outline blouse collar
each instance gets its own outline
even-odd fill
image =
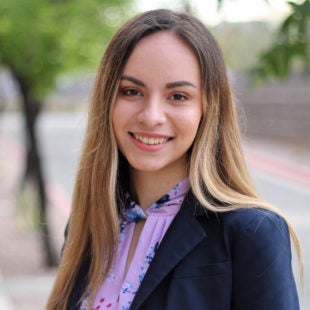
[[[184,198],[186,194],[190,188],[189,178],[188,177],[173,187],[170,191],[155,202],[145,211],[133,200],[128,192],[126,194],[124,203],[121,209],[123,219],[129,222],[137,222],[141,220],[145,220],[149,214],[162,214],[167,215],[171,213],[176,213],[173,211],[177,208],[167,208],[170,206],[180,207],[183,202]]]

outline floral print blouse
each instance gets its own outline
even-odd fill
[[[126,200],[122,208],[122,216],[120,220],[120,231],[119,242],[116,259],[106,279],[97,292],[93,305],[90,308],[87,303],[87,295],[80,306],[80,310],[92,310],[115,309],[128,310],[155,254],[157,249],[172,221],[179,210],[186,194],[190,187],[189,179],[187,178],[174,187],[165,195],[153,204],[145,211],[135,202],[131,198],[129,194],[126,195]],[[133,258],[126,274],[125,271],[127,258],[135,227],[135,223],[141,219],[146,220],[137,245]]]

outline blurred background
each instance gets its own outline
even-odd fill
[[[302,244],[305,267],[305,286],[303,294],[300,287],[301,309],[310,309],[310,246],[307,237],[310,232],[310,1],[260,0],[210,0],[206,1],[190,0],[158,0],[154,1],[138,0],[0,0],[0,310],[43,309],[54,280],[59,260],[64,228],[68,219],[74,179],[87,116],[87,111],[96,69],[109,39],[122,23],[138,12],[158,8],[168,8],[190,12],[198,17],[207,25],[218,41],[222,49],[237,102],[238,113],[244,138],[244,149],[253,179],[261,196],[277,206],[285,213],[295,226]],[[298,280],[298,267],[294,258],[294,269]]]

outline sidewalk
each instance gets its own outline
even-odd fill
[[[21,211],[16,209],[16,194],[21,168],[22,150],[18,149],[18,144],[12,143],[0,133],[0,242],[1,246],[0,253],[0,310],[16,310],[45,309],[45,304],[53,283],[56,272],[56,268],[46,268],[44,264],[40,241],[36,232],[33,228],[26,224],[21,215]]]
[[[15,199],[15,194],[21,169],[22,150],[18,149],[18,145],[11,143],[0,133],[0,241],[1,245],[0,256],[0,310],[19,310],[44,309],[57,269],[49,269],[44,266],[40,245],[36,232],[25,226],[16,208]],[[255,169],[282,177],[293,183],[297,183],[306,188],[310,189],[310,149],[302,145],[295,145],[257,139],[249,139],[245,144],[246,157],[251,169]],[[50,208],[54,211],[50,215],[56,243],[59,247],[62,241],[63,228],[67,215],[63,210],[63,205],[56,208]],[[52,198],[55,204],[65,200],[60,197],[62,193],[54,189],[49,193],[54,193]]]
[[[244,149],[247,163],[250,168],[284,179],[288,182],[295,183],[310,190],[310,145],[295,142],[291,142],[267,139],[257,137],[247,138],[244,144]]]

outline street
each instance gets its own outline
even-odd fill
[[[44,160],[44,168],[47,178],[49,191],[51,194],[58,193],[57,201],[58,207],[53,206],[56,211],[52,212],[53,222],[57,228],[57,214],[62,214],[59,222],[62,230],[68,214],[70,201],[80,148],[83,138],[83,133],[85,129],[86,117],[86,113],[61,113],[51,112],[42,115],[38,127],[40,135],[40,144]],[[302,245],[303,254],[303,258],[305,266],[305,287],[303,296],[300,290],[301,309],[310,309],[310,241],[307,239],[310,234],[310,189],[308,185],[302,184],[294,180],[285,179],[281,176],[258,169],[252,161],[250,165],[250,170],[259,193],[266,200],[280,208],[288,217],[296,228]],[[22,129],[22,123],[19,115],[13,113],[0,115],[0,133],[5,135],[18,144],[23,142]],[[14,292],[14,281],[8,281],[8,292]],[[58,245],[61,244],[61,235],[58,230],[57,235]],[[294,259],[294,264],[295,274],[297,274],[296,259]],[[251,143],[246,147],[251,149]],[[307,162],[310,164],[310,157]]]

